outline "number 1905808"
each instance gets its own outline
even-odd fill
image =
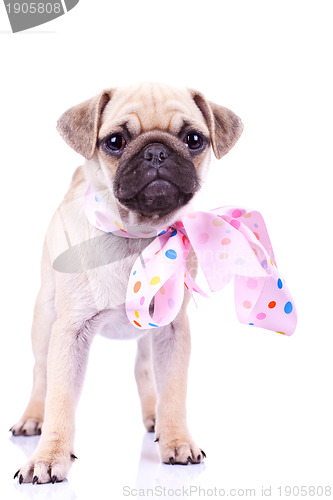
[[[294,496],[292,497],[303,496],[317,497],[331,496],[332,492],[331,486],[285,486],[283,487],[281,486],[277,488],[280,496]]]
[[[18,14],[33,14],[37,13],[42,14],[46,13],[49,14],[53,13],[58,14],[62,13],[62,8],[61,3],[55,3],[27,2],[19,3],[17,2],[13,4],[6,4],[7,11],[10,15],[11,13]]]

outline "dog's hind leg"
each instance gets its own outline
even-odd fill
[[[54,299],[55,288],[53,271],[48,254],[47,246],[45,243],[44,247],[41,271],[41,276],[42,280],[41,287],[36,300],[31,335],[32,333],[32,345],[35,362],[33,374],[33,386],[29,402],[25,411],[20,419],[11,429],[13,435],[33,435],[41,433],[44,414],[44,410],[47,382],[46,382],[48,346],[53,324],[56,318]]]
[[[190,333],[188,319],[183,308],[172,323],[154,331],[153,340],[153,360],[158,398],[156,428],[155,433],[159,446],[162,462],[169,464],[190,464],[202,462],[206,454],[194,443],[188,429],[186,419],[186,401],[187,375],[190,353]]]
[[[157,401],[155,385],[152,363],[151,342],[151,333],[149,332],[138,340],[138,345],[135,366],[135,376],[141,403],[143,422],[148,432],[154,432],[156,416],[156,403]]]

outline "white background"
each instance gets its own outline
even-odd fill
[[[332,23],[331,2],[285,1],[148,1],[81,0],[73,10],[55,21],[23,33],[11,34],[4,6],[0,5],[1,80],[0,85],[1,195],[1,328],[0,497],[9,500],[19,498],[104,499],[123,498],[123,487],[144,488],[148,487],[226,489],[256,488],[256,496],[261,497],[261,488],[272,486],[272,496],[278,498],[277,486],[333,485],[333,427],[332,391],[333,374],[332,281]],[[211,100],[235,110],[246,126],[242,138],[231,153],[219,162],[214,161],[202,196],[207,208],[230,204],[259,209],[266,220],[280,271],[285,278],[297,304],[299,324],[292,338],[238,324],[234,313],[232,284],[209,300],[200,299],[198,309],[190,305],[193,342],[188,391],[188,419],[192,435],[208,456],[204,464],[185,467],[160,465],[154,437],[144,433],[133,373],[135,344],[97,338],[92,349],[86,381],[77,414],[76,454],[79,458],[64,483],[44,486],[18,485],[11,477],[32,453],[38,438],[11,438],[7,430],[20,417],[30,393],[33,362],[29,334],[34,301],[39,285],[39,264],[44,234],[49,220],[67,188],[74,169],[82,159],[65,145],[55,130],[56,119],[68,107],[94,95],[106,87],[151,80],[198,88]]]

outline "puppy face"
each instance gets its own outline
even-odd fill
[[[86,173],[89,180],[97,189],[110,188],[123,211],[136,215],[137,221],[144,219],[170,219],[179,209],[187,204],[200,187],[208,163],[211,145],[218,159],[228,152],[238,139],[243,129],[240,119],[227,109],[209,102],[200,93],[186,89],[182,90],[159,84],[142,84],[134,87],[106,90],[99,95],[67,111],[58,121],[58,130],[71,147],[87,158]]]

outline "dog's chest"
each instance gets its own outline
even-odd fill
[[[89,284],[89,290],[92,295],[92,298],[98,310],[111,309],[123,309],[126,301],[126,297],[129,275],[134,264],[140,253],[153,239],[131,239],[105,234],[96,239],[94,245],[90,250],[91,253],[89,259],[91,263],[91,269],[86,270]]]

